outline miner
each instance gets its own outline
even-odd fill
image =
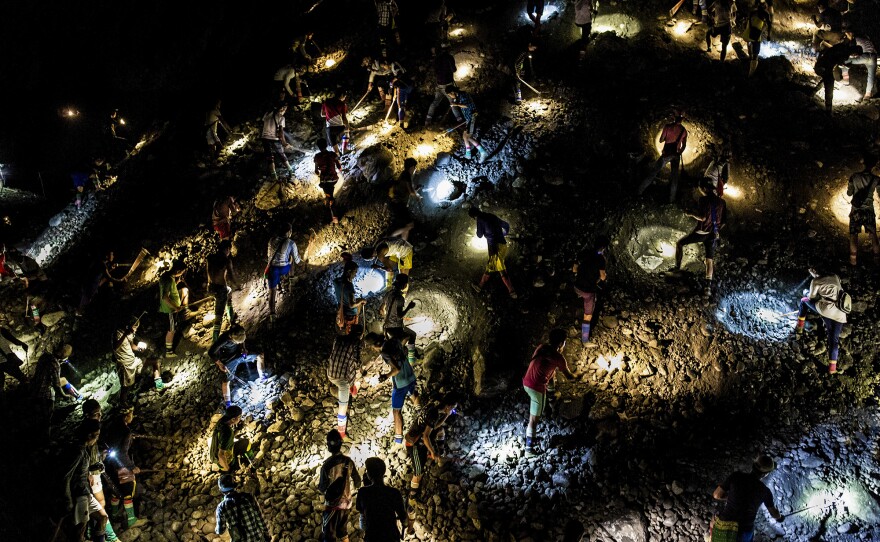
[[[380,59],[374,59],[368,56],[362,61],[362,65],[369,73],[367,93],[376,88],[381,101],[385,102],[384,106],[386,109],[391,106],[390,82],[393,78],[401,75],[407,71],[397,62],[386,58]]]
[[[290,176],[293,176],[293,167],[289,162],[285,153],[285,149],[289,146],[284,132],[285,124],[285,114],[287,111],[287,105],[283,104],[278,104],[270,111],[265,114],[262,118],[263,126],[262,124],[261,138],[265,157],[267,161],[269,170],[273,178],[277,181],[278,177],[275,164],[276,158],[284,165]]]
[[[363,326],[353,324],[345,335],[337,335],[334,340],[327,367],[327,377],[337,389],[338,408],[337,413],[337,430],[342,439],[346,439],[348,421],[349,401],[357,395],[359,388],[359,379],[362,369],[361,351],[363,334]]]
[[[232,257],[232,241],[225,238],[218,246],[217,252],[206,257],[206,268],[209,293],[214,297],[214,315],[212,340],[216,341],[219,337],[225,315],[230,325],[236,323],[237,317],[232,304],[231,295],[233,288],[228,283],[237,286],[238,281],[235,275]]]
[[[216,519],[215,533],[219,535],[229,532],[231,542],[270,542],[272,538],[270,534],[258,502],[253,495],[237,490],[237,484],[232,474],[222,474],[217,482],[223,499],[217,506],[215,514]]]
[[[407,207],[410,199],[422,200],[422,196],[418,193],[413,185],[413,179],[418,163],[415,159],[410,157],[405,159],[403,172],[389,187],[388,194],[389,200],[388,204],[391,216],[391,230],[390,237],[398,237],[408,242],[409,235],[415,224],[413,216]]]
[[[137,518],[134,503],[137,485],[136,476],[141,472],[130,455],[130,448],[135,436],[131,427],[134,416],[134,407],[129,405],[120,408],[120,417],[108,426],[106,443],[109,447],[107,466],[111,477],[120,493],[112,497],[110,509],[114,516],[119,509],[121,499],[126,523],[129,528],[135,526],[142,525],[147,520]]]
[[[82,396],[67,379],[61,377],[61,362],[69,358],[74,350],[70,345],[59,346],[53,353],[44,353],[39,359],[31,383],[31,389],[35,405],[36,414],[34,417],[39,423],[38,431],[43,432],[44,436],[48,436],[56,400],[60,397],[65,395],[77,400],[81,400]]]
[[[747,44],[750,61],[748,75],[750,78],[756,70],[758,63],[762,40],[766,37],[768,41],[771,39],[772,26],[772,17],[763,0],[758,0],[748,16],[745,30],[743,37]]]
[[[345,153],[346,149],[344,144],[340,151],[340,138],[350,133],[350,123],[348,117],[348,107],[347,105],[348,91],[338,89],[333,92],[332,96],[323,102],[321,108],[321,117],[325,119],[325,127],[326,143],[333,147],[334,152],[338,155]]]
[[[115,331],[113,345],[113,355],[120,384],[120,391],[119,400],[121,405],[128,405],[132,388],[136,386],[139,374],[145,369],[152,369],[151,374],[155,389],[161,391],[165,388],[161,375],[161,366],[159,360],[153,357],[144,360],[137,356],[135,352],[146,352],[146,344],[137,343],[136,336],[140,323],[140,318],[132,318],[127,326]]]
[[[364,299],[356,298],[356,290],[353,282],[359,268],[358,264],[348,259],[343,265],[343,272],[341,276],[334,280],[334,290],[337,302],[337,313],[336,324],[339,332],[347,335],[352,327],[359,324],[360,320],[360,315],[366,302]]]
[[[383,55],[387,54],[388,45],[393,41],[398,46],[401,42],[398,24],[398,19],[399,9],[395,0],[374,0],[377,12],[377,21],[380,45],[383,51]]]
[[[670,122],[664,126],[659,137],[659,142],[663,144],[661,155],[657,160],[648,176],[644,179],[638,189],[638,194],[641,195],[655,180],[657,176],[666,164],[670,164],[670,190],[669,203],[675,203],[682,156],[687,146],[688,131],[682,124],[684,114],[680,111],[674,111]]]
[[[414,507],[419,494],[420,482],[424,474],[427,461],[431,460],[441,464],[442,458],[438,450],[438,443],[445,441],[445,425],[450,415],[454,414],[459,400],[457,394],[447,392],[437,404],[423,409],[417,414],[405,436],[407,454],[410,459],[412,470],[408,502],[410,507]]]
[[[475,147],[479,154],[479,163],[483,163],[487,159],[489,154],[475,137],[477,126],[477,121],[479,114],[476,106],[469,93],[463,91],[453,86],[448,89],[447,93],[450,100],[450,106],[454,109],[458,109],[464,119],[464,125],[461,131],[462,138],[465,149],[465,159],[469,160],[471,157],[471,146]]]
[[[326,437],[326,444],[331,456],[325,460],[320,469],[318,489],[324,496],[324,509],[322,515],[322,540],[328,542],[348,542],[348,521],[352,502],[351,487],[359,488],[361,484],[361,477],[352,459],[342,453],[343,439],[337,431],[331,430]]]
[[[522,86],[524,81],[534,80],[535,76],[535,72],[533,64],[533,57],[538,46],[535,43],[530,42],[525,49],[517,57],[514,63],[514,74],[515,78],[514,85],[514,96],[517,103],[522,102]]]
[[[799,336],[804,330],[806,317],[810,311],[819,314],[825,327],[827,339],[827,348],[829,356],[829,374],[837,373],[837,365],[839,350],[839,338],[843,325],[847,322],[846,312],[841,308],[843,299],[850,297],[843,291],[838,275],[821,276],[814,268],[809,268],[809,273],[812,278],[809,289],[801,300],[796,327],[796,332]]]
[[[108,518],[107,514],[93,493],[89,481],[90,451],[100,438],[101,426],[99,420],[89,419],[81,422],[74,432],[73,441],[63,453],[59,467],[63,475],[63,501],[67,533],[69,541],[83,542],[87,526],[92,519],[97,525],[92,541],[103,542]]]
[[[411,364],[408,360],[407,351],[403,344],[406,338],[400,339],[393,338],[383,339],[381,335],[375,334],[369,334],[366,339],[367,343],[374,348],[379,348],[381,357],[390,368],[389,372],[380,376],[380,382],[391,376],[392,382],[391,404],[394,424],[394,444],[403,446],[403,421],[402,410],[407,397],[410,397],[414,406],[419,407],[420,403],[415,374]]]
[[[415,301],[405,302],[404,293],[408,286],[409,278],[406,274],[399,274],[394,280],[391,288],[384,296],[380,310],[380,316],[384,318],[383,329],[386,337],[406,341],[407,351],[407,358],[410,363],[415,362],[416,354],[415,342],[417,335],[413,330],[405,326],[404,320],[409,311],[415,307]]]
[[[303,261],[300,257],[296,243],[292,238],[293,233],[291,224],[287,223],[278,228],[278,234],[269,240],[267,249],[268,259],[264,274],[269,290],[269,296],[268,300],[270,323],[274,323],[276,316],[276,292],[283,278],[288,288],[290,281],[289,277],[293,264],[300,265]]]
[[[463,118],[459,109],[451,107],[452,101],[447,91],[455,85],[454,76],[457,69],[454,57],[448,50],[448,42],[441,42],[441,49],[437,51],[433,59],[432,64],[436,80],[436,84],[434,98],[428,109],[425,121],[425,126],[428,127],[433,121],[438,106],[445,100],[450,104],[450,107],[457,124],[463,122]]]
[[[232,218],[241,211],[240,207],[233,196],[230,195],[219,199],[214,202],[212,210],[212,226],[219,236],[221,240],[231,239],[233,234],[232,229]]]
[[[406,533],[413,534],[413,528],[405,509],[402,496],[398,489],[386,485],[384,479],[386,471],[386,466],[383,460],[377,457],[370,457],[365,462],[364,486],[357,493],[355,507],[361,515],[360,526],[364,531],[364,542],[400,542],[401,534],[398,522]]]
[[[263,354],[249,354],[245,347],[246,333],[243,327],[235,324],[228,331],[220,335],[208,350],[208,356],[216,365],[220,371],[218,375],[220,380],[224,403],[227,409],[232,405],[231,398],[230,382],[237,378],[235,373],[241,363],[255,363],[260,380],[264,382],[267,378],[264,368]]]
[[[378,261],[372,265],[372,268],[384,270],[386,278],[386,288],[390,288],[395,276],[395,266],[398,274],[409,275],[412,269],[413,261],[413,246],[406,240],[399,238],[388,238],[381,241],[374,247],[368,247],[363,250],[361,254],[365,260],[374,259]]]
[[[877,191],[880,183],[880,177],[875,175],[877,159],[873,157],[867,157],[864,162],[863,171],[852,174],[848,182],[847,195],[851,197],[851,208],[849,216],[850,250],[849,264],[853,266],[857,265],[858,249],[858,237],[862,230],[870,237],[872,244],[872,250],[875,262],[880,264],[880,244],[876,230],[876,219],[874,207],[874,195]]]
[[[814,93],[824,86],[824,98],[825,110],[830,116],[832,113],[834,88],[835,80],[842,79],[842,71],[840,66],[844,64],[853,56],[860,56],[863,52],[860,46],[853,45],[851,41],[845,40],[831,47],[824,49],[820,52],[814,65],[814,71],[821,79],[814,89]]]
[[[580,378],[580,374],[572,372],[568,366],[566,358],[562,354],[566,341],[566,331],[561,329],[554,329],[550,331],[548,342],[540,344],[533,354],[527,370],[522,382],[525,390],[530,399],[529,419],[526,431],[525,446],[527,454],[533,454],[538,453],[536,432],[538,421],[542,415],[547,401],[548,386],[554,377],[557,370],[561,371],[567,378],[572,380]]]
[[[336,185],[338,182],[342,167],[337,152],[327,150],[327,142],[323,139],[317,139],[316,144],[318,152],[314,157],[315,173],[319,178],[319,186],[324,193],[324,202],[329,211],[331,223],[336,224],[339,222],[337,217],[334,212],[334,206],[335,202],[334,195]]]
[[[580,253],[571,271],[575,273],[574,291],[583,301],[583,317],[581,327],[581,340],[583,344],[590,343],[592,320],[596,305],[597,295],[602,289],[607,278],[606,269],[607,263],[605,255],[609,242],[608,237],[601,236],[596,239],[591,248]]]
[[[813,16],[813,21],[817,28],[813,31],[812,42],[813,49],[817,52],[821,52],[824,49],[836,45],[844,40],[843,27],[843,18],[840,11],[829,6],[829,0],[819,0],[817,3],[818,14]]]
[[[168,330],[165,336],[165,357],[176,357],[174,351],[174,340],[179,325],[186,319],[189,291],[184,278],[186,267],[182,260],[175,260],[170,268],[161,274],[159,281],[159,312],[168,316]]]
[[[705,278],[706,282],[705,289],[706,294],[711,293],[711,287],[714,274],[714,257],[720,238],[720,232],[724,225],[726,208],[726,202],[717,194],[717,184],[711,183],[704,183],[701,189],[703,193],[698,202],[698,213],[687,215],[698,222],[692,232],[676,242],[675,261],[675,273],[680,273],[682,264],[684,247],[690,244],[702,244],[705,252]]]
[[[215,103],[214,107],[206,114],[205,126],[206,132],[206,139],[210,152],[211,157],[215,159],[219,157],[222,143],[218,135],[218,127],[222,127],[228,135],[232,132],[225,120],[220,110],[222,102],[218,99]]]
[[[476,206],[472,206],[467,213],[476,220],[476,237],[485,238],[487,243],[488,257],[484,272],[478,285],[473,286],[479,294],[494,274],[498,274],[512,299],[517,299],[518,297],[507,271],[505,260],[508,250],[506,238],[510,231],[510,224],[492,213],[482,211]]]
[[[235,451],[235,429],[241,420],[242,414],[242,409],[235,405],[230,405],[222,416],[215,424],[210,442],[209,455],[211,462],[221,473],[230,474],[236,470],[238,466]]]
[[[706,42],[706,52],[711,52],[712,40],[715,37],[719,37],[721,43],[720,60],[722,63],[726,60],[727,49],[736,20],[737,7],[734,0],[715,0],[708,6],[708,11],[710,23],[707,29],[705,40]]]
[[[724,508],[714,521],[712,539],[747,541],[753,541],[755,517],[762,504],[776,521],[781,522],[785,519],[774,505],[772,492],[761,480],[776,468],[775,462],[768,456],[760,455],[754,461],[750,472],[734,472],[713,491],[713,498],[724,503]],[[730,534],[731,538],[722,538],[721,532]]]
[[[5,378],[7,374],[19,381],[19,385],[23,385],[27,383],[27,378],[20,368],[23,362],[11,349],[11,345],[15,345],[24,350],[26,357],[30,347],[23,341],[19,339],[6,327],[0,325],[0,380],[0,398],[5,388]]]

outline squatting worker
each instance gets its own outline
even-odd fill
[[[839,350],[839,339],[843,324],[847,322],[846,315],[838,306],[838,301],[841,296],[842,289],[840,280],[837,275],[820,276],[816,269],[810,268],[809,273],[813,279],[805,296],[801,299],[796,328],[796,333],[800,335],[804,331],[806,315],[811,311],[820,315],[826,331],[827,339],[827,348],[829,355],[829,374],[837,373],[837,365]]]
[[[876,230],[876,218],[874,206],[874,195],[877,191],[880,183],[880,177],[874,174],[877,159],[872,156],[865,158],[863,171],[852,174],[848,182],[847,195],[851,197],[851,208],[849,216],[850,252],[849,263],[853,266],[857,265],[858,249],[858,237],[863,228],[871,239],[873,256],[876,263],[880,264],[880,244]]]
[[[712,529],[712,540],[734,540],[734,538],[724,536],[729,534],[735,537],[736,542],[752,542],[754,534],[754,523],[757,512],[762,504],[766,507],[770,515],[779,523],[785,519],[774,505],[772,492],[761,480],[775,469],[775,463],[769,456],[761,455],[755,459],[750,472],[734,472],[713,491],[713,498],[725,503],[724,508],[714,521]]]
[[[417,414],[405,436],[406,447],[413,471],[413,475],[411,479],[408,503],[410,507],[414,507],[419,494],[420,482],[424,474],[427,460],[441,462],[441,455],[437,449],[438,443],[445,440],[445,424],[450,415],[454,414],[459,401],[457,393],[449,392],[437,404],[423,409]]]
[[[241,420],[242,414],[242,409],[235,405],[228,407],[222,417],[215,424],[210,442],[209,455],[211,462],[223,473],[232,473],[237,467],[236,459],[234,451],[235,443],[235,428]]]
[[[145,361],[135,355],[135,351],[141,352],[145,351],[146,347],[141,347],[136,340],[136,335],[140,322],[139,318],[132,318],[128,326],[115,331],[113,347],[113,355],[121,388],[119,398],[120,404],[125,405],[129,404],[129,395],[132,389],[136,384],[139,373],[145,369],[152,369],[152,377],[156,390],[164,390],[164,384],[161,378],[161,366],[158,358],[149,358]]]
[[[230,382],[237,377],[235,373],[241,363],[255,363],[260,380],[265,381],[267,377],[264,369],[263,354],[250,354],[245,347],[246,333],[243,327],[237,324],[219,336],[209,349],[208,355],[218,366],[224,403],[227,408],[231,406],[231,397]]]
[[[258,502],[251,494],[237,491],[237,485],[232,474],[222,474],[219,479],[218,483],[223,499],[216,508],[216,520],[215,533],[221,535],[228,531],[232,542],[269,542],[271,537]]]
[[[581,374],[572,372],[569,368],[566,360],[562,353],[566,342],[566,331],[562,329],[554,329],[550,331],[548,343],[539,345],[534,352],[523,380],[523,386],[530,399],[530,413],[525,440],[527,453],[532,454],[537,452],[536,446],[536,427],[545,407],[548,384],[554,378],[557,368],[569,379],[579,379]]]
[[[356,290],[353,281],[357,274],[359,268],[358,264],[349,259],[344,263],[342,275],[333,281],[337,307],[337,326],[340,332],[344,334],[348,334],[353,326],[358,325],[360,321],[360,314],[367,300],[356,297]]]
[[[583,344],[589,343],[590,338],[592,319],[595,310],[597,294],[601,289],[607,278],[606,269],[607,263],[605,255],[609,242],[608,238],[600,235],[592,245],[591,249],[586,250],[579,254],[572,270],[576,275],[574,286],[575,293],[583,299],[583,318],[581,328],[581,339]]]
[[[490,279],[492,275],[497,273],[506,287],[511,298],[516,300],[518,296],[513,286],[508,274],[505,261],[508,250],[506,238],[510,230],[510,224],[492,213],[482,212],[477,206],[472,206],[468,212],[470,217],[476,219],[476,236],[487,240],[488,258],[485,270],[479,283],[475,288],[476,292],[481,292]]]
[[[666,164],[670,164],[670,191],[669,202],[673,203],[676,198],[679,173],[682,157],[687,145],[688,132],[682,123],[684,116],[682,111],[674,111],[671,121],[664,126],[659,137],[659,142],[663,144],[661,155],[657,160],[648,176],[643,180],[637,192],[640,196],[654,182],[657,176]]]
[[[377,263],[373,264],[373,268],[384,269],[386,278],[386,288],[390,288],[392,284],[395,274],[395,265],[399,274],[409,275],[412,269],[413,263],[413,246],[406,240],[399,238],[388,238],[381,241],[374,247],[367,247],[362,252],[362,257],[367,260],[372,259],[376,259]]]

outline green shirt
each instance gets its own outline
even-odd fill
[[[234,429],[227,424],[218,422],[215,426],[210,446],[210,458],[213,463],[220,464],[218,459],[220,450],[230,453],[233,451],[234,443]]]
[[[181,302],[175,278],[170,272],[166,272],[161,277],[159,281],[159,312],[164,313],[172,313],[176,312],[176,308],[179,307]],[[167,295],[175,304],[175,306],[170,305],[164,300]]]

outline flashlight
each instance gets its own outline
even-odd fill
[[[107,452],[107,457],[115,459],[116,457],[116,451],[112,449]]]
[[[120,118],[120,124],[122,125],[126,125],[126,121],[122,118]]]
[[[145,342],[141,341],[137,343],[137,348],[140,350],[145,350],[147,346],[147,345]]]
[[[455,408],[453,408],[450,413],[452,415],[456,415],[457,413],[457,409]]]

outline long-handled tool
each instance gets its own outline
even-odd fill
[[[137,268],[146,256],[151,256],[149,252],[145,249],[141,248],[137,256],[134,261],[129,268],[128,272],[123,276],[122,280],[127,280],[129,277]]]
[[[367,96],[371,90],[367,90],[360,100],[357,103],[349,112],[349,114],[353,114],[353,113],[360,105]]]
[[[393,109],[397,101],[395,99],[389,106],[384,119],[384,122],[387,123],[392,109]],[[398,107],[399,109],[399,105],[398,103]]]
[[[152,440],[156,441],[169,442],[178,442],[174,437],[161,436],[132,433],[132,439]]]
[[[788,514],[783,515],[783,519],[812,509],[819,508],[827,508],[833,505],[833,503],[820,503],[797,510]]]
[[[433,140],[434,141],[445,135],[466,125],[468,121],[465,121],[447,130],[436,136]]]
[[[674,5],[672,9],[670,9],[669,13],[669,17],[674,17],[680,9],[684,3],[685,0],[679,0],[677,4]]]
[[[542,95],[542,92],[539,91],[524,80],[521,77],[517,76],[517,79],[523,84],[538,95]]]

